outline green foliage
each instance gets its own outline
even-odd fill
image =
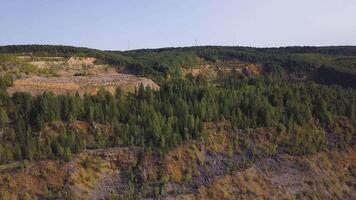
[[[122,55],[118,52],[115,53],[102,51],[94,49],[84,48],[73,47],[69,46],[53,45],[12,45],[10,46],[0,46],[0,53],[5,54],[30,55],[46,57],[50,56],[51,57],[58,57],[85,56],[89,56],[97,58],[97,62],[101,62],[109,64],[115,66],[119,68],[122,66],[127,64],[132,59]],[[1,63],[1,56],[0,61]]]
[[[198,66],[200,63],[199,57],[192,51],[173,51],[169,50],[167,51],[163,50],[158,52],[147,50],[142,50],[138,51],[135,51],[124,54],[133,58],[134,62],[129,63],[128,68],[129,69],[140,74],[152,75],[157,76],[165,76],[169,74],[172,75],[179,75],[182,67],[186,67],[190,68]]]
[[[64,148],[63,157],[64,161],[66,161],[67,162],[71,160],[72,156],[71,151],[69,147],[65,147],[67,148]]]
[[[150,50],[138,50],[126,52],[114,52],[130,58],[126,68],[140,74],[149,75],[157,78],[163,76],[167,77],[167,74],[177,76],[182,67],[195,67],[207,63],[212,63],[234,61],[250,63],[262,64],[268,73],[281,77],[284,76],[292,76],[299,77],[304,75],[317,82],[325,84],[338,84],[347,87],[356,87],[356,47],[299,47],[277,48],[263,48],[231,47],[207,46],[205,47],[175,48],[170,48]]]
[[[327,148],[327,140],[326,133],[322,130],[314,127],[306,126],[302,127],[296,126],[290,132],[287,137],[283,138],[285,139],[282,143],[285,147],[285,151],[291,154],[302,155],[304,155],[314,153]]]
[[[289,153],[304,154],[322,150],[327,146],[344,147],[351,143],[354,137],[351,130],[333,141],[328,138],[324,130],[333,125],[337,116],[344,116],[353,121],[355,120],[355,90],[334,86],[330,87],[308,82],[282,80],[286,74],[316,74],[316,81],[328,84],[336,83],[344,86],[355,87],[355,77],[354,73],[356,49],[351,47],[319,48],[299,47],[262,49],[239,47],[201,47],[130,51],[126,52],[112,52],[63,46],[34,45],[22,46],[0,46],[0,63],[19,62],[14,56],[7,54],[28,54],[40,56],[93,56],[102,62],[120,67],[124,67],[137,73],[159,78],[161,87],[158,92],[140,86],[134,94],[125,94],[119,90],[114,96],[102,90],[95,96],[63,95],[55,96],[52,92],[33,97],[25,93],[15,93],[11,98],[4,91],[0,91],[0,125],[3,132],[0,139],[0,162],[24,159],[57,158],[69,160],[72,154],[86,148],[104,148],[114,146],[144,146],[158,149],[163,154],[172,148],[187,141],[204,137],[206,133],[204,122],[217,122],[224,120],[230,121],[234,129],[243,129],[265,127],[282,127],[287,135],[283,145]],[[195,77],[179,78],[181,67],[195,67],[205,63],[235,60],[245,62],[262,64],[272,76],[251,78],[244,77],[240,74],[233,74],[223,77],[212,84],[201,76]],[[47,124],[60,121],[69,124],[78,120],[85,121],[95,127],[89,136],[85,137],[69,127],[58,130],[58,134],[49,134],[44,131]],[[0,88],[4,89],[12,84],[12,77],[8,74],[0,77]],[[102,130],[96,123],[109,125],[109,131]],[[31,71],[31,66],[27,66],[27,71]],[[307,127],[311,127],[306,131],[302,131]],[[323,129],[316,128],[316,124]]]
[[[9,122],[9,120],[6,110],[5,110],[2,108],[0,108],[0,127],[2,128],[6,127]]]
[[[114,66],[120,70],[123,69],[139,74],[153,77],[159,80],[165,77],[176,76],[180,76],[180,71],[182,67],[188,68],[197,67],[206,63],[214,63],[222,61],[237,61],[251,63],[262,64],[266,68],[268,72],[276,75],[289,74],[293,76],[307,75],[317,82],[329,84],[337,84],[348,87],[356,88],[356,47],[298,47],[276,48],[225,47],[221,46],[192,47],[180,48],[146,49],[122,52],[118,51],[103,51],[92,49],[67,46],[35,45],[15,45],[11,46],[0,46],[0,65],[6,68],[6,64],[2,65],[1,63],[14,62],[25,66],[24,72],[36,72],[32,65],[26,65],[17,60],[13,55],[21,55],[50,56],[54,57],[59,56],[67,57],[74,56],[91,56],[97,58],[97,63],[105,63]],[[336,72],[338,76],[333,76]]]
[[[0,76],[0,89],[6,89],[8,87],[12,86],[13,82],[13,80],[10,74],[5,74],[4,76]]]
[[[25,93],[15,93],[11,98],[4,96],[3,107],[0,111],[0,120],[6,134],[1,138],[0,157],[1,162],[10,162],[15,159],[21,159],[58,158],[70,161],[71,154],[79,151],[84,148],[103,148],[113,146],[146,146],[158,149],[163,153],[176,146],[192,139],[205,137],[204,122],[211,122],[223,120],[229,120],[235,129],[240,129],[264,127],[281,127],[287,134],[284,146],[292,154],[306,154],[321,150],[331,143],[340,142],[339,147],[352,143],[352,132],[336,141],[328,140],[324,131],[314,127],[309,124],[317,123],[326,128],[334,123],[335,117],[340,116],[350,117],[355,116],[355,109],[351,109],[354,105],[356,94],[354,90],[337,87],[329,87],[311,83],[285,81],[271,78],[249,78],[232,75],[220,80],[219,88],[210,84],[200,77],[185,79],[173,79],[162,83],[159,91],[154,91],[148,88],[141,87],[133,94],[125,94],[118,90],[114,96],[107,92],[101,90],[96,96],[62,95],[56,96],[51,93],[46,93],[33,97]],[[69,123],[77,120],[86,121],[96,127],[89,138],[69,128],[60,129],[58,135],[45,134],[43,131],[46,124],[57,121]],[[104,132],[96,123],[107,124],[111,127],[111,132]],[[14,134],[8,126],[14,126]]]

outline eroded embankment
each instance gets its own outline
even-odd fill
[[[106,75],[84,76],[62,77],[53,77],[49,78],[41,77],[34,77],[23,79],[19,79],[14,82],[12,87],[8,88],[8,93],[21,92],[28,92],[34,95],[40,94],[47,91],[51,91],[56,94],[70,93],[89,94],[95,94],[102,88],[112,93],[114,93],[117,87],[119,87],[125,91],[132,91],[141,85],[145,87],[149,87],[155,90],[159,89],[159,86],[151,80],[146,78],[136,76],[127,74],[104,74]]]
[[[59,198],[105,199],[110,197],[118,199],[197,199],[201,200],[210,199],[222,200],[229,199],[356,199],[356,148],[351,146],[342,150],[327,150],[308,155],[292,155],[276,152],[273,145],[268,138],[277,133],[275,128],[263,128],[246,131],[241,130],[237,131],[223,125],[208,125],[209,135],[203,140],[198,140],[176,147],[166,154],[161,155],[151,150],[137,147],[117,148],[85,151],[75,156],[70,162],[66,163],[59,161],[34,161],[27,164],[16,163],[0,166],[0,192],[14,198],[21,198],[27,195],[44,198],[54,197]]]

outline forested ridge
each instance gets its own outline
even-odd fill
[[[279,144],[279,150],[297,154],[311,152],[331,147],[343,147],[355,143],[355,112],[356,100],[355,83],[356,47],[293,47],[283,48],[209,47],[173,48],[119,52],[61,46],[39,45],[0,46],[1,55],[74,56],[92,56],[105,63],[158,79],[161,89],[156,91],[141,86],[135,93],[124,93],[118,89],[115,95],[102,91],[94,96],[87,95],[83,97],[71,94],[54,96],[50,91],[38,96],[32,96],[26,93],[16,93],[10,96],[5,89],[12,84],[12,77],[8,74],[2,77],[0,83],[2,90],[0,94],[0,124],[1,128],[0,159],[2,163],[15,160],[28,159],[59,158],[69,160],[70,155],[86,148],[104,148],[118,146],[142,146],[159,150],[162,154],[174,147],[192,139],[204,138],[206,131],[203,124],[211,122],[229,121],[234,129],[252,129],[262,127],[278,127],[280,131],[285,133],[285,140]],[[212,81],[201,75],[181,77],[180,68],[194,68],[200,65],[232,60],[239,60],[245,62],[262,64],[270,74],[252,77],[237,73],[221,76],[216,80]],[[77,121],[84,121],[95,127],[90,134],[84,135],[77,132],[69,125]],[[311,81],[301,81],[283,78],[285,72],[292,73],[310,73],[315,78]],[[343,116],[352,129],[337,135],[332,127]],[[328,84],[338,84],[342,86],[330,86],[318,84],[312,81]],[[53,127],[57,122],[64,125]],[[95,124],[105,125],[105,129]],[[305,129],[310,131],[299,131]]]
[[[143,146],[155,149],[163,153],[176,146],[192,139],[204,138],[206,131],[204,127],[204,122],[218,122],[224,120],[229,120],[235,129],[251,129],[261,127],[278,127],[284,134],[285,140],[279,144],[280,151],[286,151],[295,154],[305,154],[328,148],[343,148],[356,142],[354,129],[356,112],[355,107],[356,92],[352,89],[345,89],[341,87],[330,87],[317,84],[282,80],[274,78],[254,77],[244,77],[240,75],[233,75],[219,79],[219,86],[214,86],[209,83],[201,76],[184,79],[175,79],[162,82],[160,91],[155,91],[141,87],[133,94],[126,94],[119,90],[113,95],[102,90],[97,96],[62,95],[56,96],[49,92],[38,96],[31,96],[25,93],[16,93],[10,97],[5,92],[1,93],[0,125],[2,129],[0,148],[0,162],[10,162],[14,160],[27,159],[59,158],[69,160],[72,153],[76,153],[83,149],[90,148],[104,148],[118,146]],[[84,135],[77,132],[69,126],[60,126],[55,134],[45,129],[49,124],[60,121],[67,124],[78,120],[107,125],[111,128],[105,131],[99,128],[88,135]],[[341,115],[351,121],[349,132],[337,133],[329,130]]]
[[[353,199],[356,186],[355,178],[356,112],[356,47],[347,46],[333,47],[296,47],[274,48],[226,47],[216,46],[109,51],[65,46],[37,45],[0,46],[0,198],[41,199],[76,199],[80,197],[112,199],[160,199],[202,195],[200,199],[233,199],[240,197],[252,198],[265,197],[305,199],[320,199],[338,197],[342,199]],[[144,78],[158,84],[154,89],[141,85],[128,90],[118,87],[107,90],[103,87],[95,93],[56,93],[49,87],[38,95],[10,90],[20,79],[37,76],[57,80],[79,76],[90,80],[91,76],[116,75],[119,73],[127,73],[137,78]],[[86,73],[90,68],[94,74]],[[108,84],[102,79],[101,84]]]
[[[352,79],[347,83],[340,83],[345,86],[355,87],[356,59],[356,47],[350,46],[322,47],[292,47],[270,48],[235,47],[213,46],[194,47],[174,48],[150,49],[145,49],[129,51],[105,51],[93,49],[67,46],[39,45],[13,45],[9,46],[0,46],[0,54],[36,55],[39,56],[62,56],[66,57],[75,56],[92,56],[97,58],[99,62],[106,63],[115,66],[120,69],[125,68],[133,72],[143,75],[154,77],[164,77],[168,75],[178,75],[180,67],[188,67],[193,68],[205,64],[210,64],[222,61],[239,60],[239,61],[262,64],[274,71],[279,71],[284,70],[290,73],[304,73],[317,72],[316,70],[322,68],[333,69],[339,76],[343,76],[343,73],[350,74]],[[338,84],[337,79],[328,81]]]

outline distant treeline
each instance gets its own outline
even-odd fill
[[[128,59],[118,54],[114,54],[100,50],[87,48],[57,45],[11,45],[9,46],[0,46],[0,53],[5,54],[12,54],[40,56],[49,57],[61,57],[84,56],[89,56],[97,58],[101,62],[102,62],[119,67],[128,64]]]
[[[305,75],[312,78],[317,81],[324,80],[319,83],[338,84],[347,87],[356,88],[356,47],[299,47],[277,48],[259,48],[237,47],[220,47],[209,46],[205,47],[173,48],[146,50],[139,50],[120,53],[126,56],[133,58],[134,62],[129,64],[129,66],[144,74],[165,75],[178,73],[181,67],[196,67],[203,64],[213,64],[218,62],[233,61],[238,61],[250,63],[262,64],[270,74],[275,75],[286,74]],[[333,76],[340,76],[337,78],[330,78]],[[331,71],[324,69],[332,69]]]
[[[331,47],[296,47],[274,48],[227,47],[215,46],[153,49],[146,49],[130,51],[103,51],[94,49],[65,46],[39,45],[14,45],[12,46],[0,46],[0,53],[7,54],[16,54],[29,53],[40,56],[63,56],[67,57],[74,56],[91,56],[95,57],[101,62],[142,75],[148,76],[159,79],[163,77],[172,76],[179,76],[182,67],[188,68],[197,67],[204,64],[228,61],[237,61],[261,64],[269,69],[269,73],[276,74],[280,73],[313,75],[314,80],[324,80],[320,83],[338,84],[343,86],[356,88],[356,47],[349,46]],[[340,77],[335,79],[331,78],[334,72]],[[320,68],[333,70],[319,70]],[[343,79],[352,79],[344,82]],[[326,77],[315,77],[315,75],[322,76]]]

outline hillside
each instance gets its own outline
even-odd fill
[[[1,193],[10,198],[16,198],[17,194],[23,194],[29,196],[35,196],[46,199],[75,199],[79,198],[100,199],[153,199],[157,197],[163,199],[261,199],[355,199],[356,177],[355,171],[356,163],[356,148],[348,148],[341,151],[337,150],[325,151],[303,156],[291,155],[274,150],[271,141],[265,140],[268,135],[277,134],[274,129],[260,129],[250,130],[248,136],[243,132],[234,132],[227,124],[210,127],[209,136],[203,141],[193,141],[173,149],[167,155],[161,156],[141,148],[116,148],[84,151],[67,163],[63,163],[56,161],[40,161],[19,163],[2,166],[0,178],[2,182]],[[251,154],[243,147],[243,143],[250,143],[254,145],[249,147],[254,149],[255,153]],[[5,174],[11,174],[11,178]]]
[[[37,95],[50,91],[56,94],[77,93],[81,95],[88,94],[96,94],[99,90],[103,89],[112,93],[113,95],[117,87],[123,90],[132,92],[141,85],[154,89],[158,89],[160,87],[151,80],[143,77],[139,77],[131,74],[121,74],[119,69],[107,64],[102,64],[93,57],[68,57],[70,58],[55,56],[57,57],[41,57],[28,54],[24,55],[12,55],[6,54],[1,56],[0,61],[2,68],[0,72],[3,76],[12,77],[12,85],[6,90],[11,94],[18,92],[27,92],[33,95]]]
[[[192,199],[356,199],[356,193],[356,47],[298,47],[276,48],[221,47],[216,46],[136,50],[132,51],[108,51],[62,46],[37,45],[0,46],[0,199]]]
[[[234,47],[207,46],[203,47],[168,48],[158,49],[147,49],[121,52],[119,51],[103,51],[92,49],[71,47],[67,46],[33,45],[16,45],[14,46],[4,46],[0,47],[0,54],[24,55],[41,56],[49,57],[49,56],[70,58],[71,56],[88,57],[93,57],[97,59],[97,63],[104,63],[113,66],[117,69],[147,76],[158,77],[164,77],[168,75],[176,75],[181,73],[182,68],[200,68],[209,65],[218,65],[230,68],[232,63],[242,63],[262,65],[266,70],[266,72],[278,75],[286,75],[290,78],[296,78],[302,76],[308,76],[309,80],[314,80],[321,83],[334,84],[339,84],[348,87],[355,87],[356,59],[356,47],[349,46],[321,47],[300,47],[266,48]],[[337,78],[332,74],[338,74]]]

